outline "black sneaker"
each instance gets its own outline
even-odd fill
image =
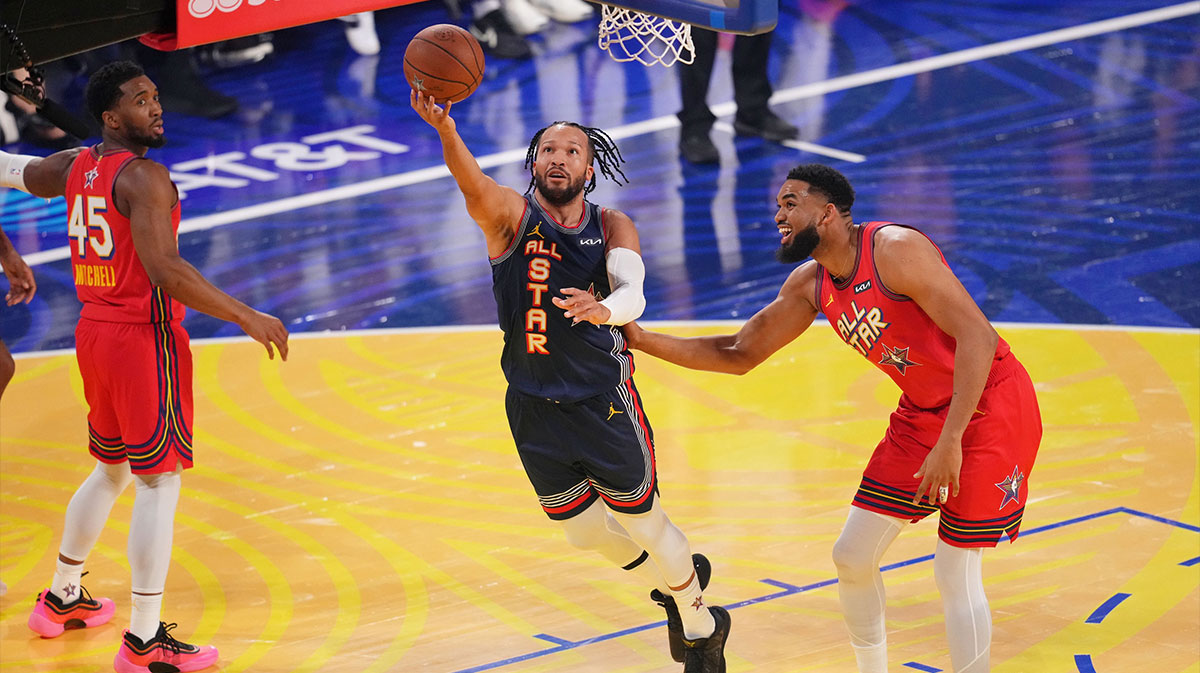
[[[735,132],[741,136],[758,136],[771,141],[778,142],[795,139],[799,134],[799,129],[772,112],[768,111],[752,122],[744,121],[735,118],[734,125]]]
[[[691,163],[701,165],[717,164],[720,160],[719,152],[707,133],[685,134],[680,141],[680,151],[684,158]]]
[[[708,608],[713,616],[716,625],[713,634],[708,637],[691,641],[684,638],[683,645],[685,654],[684,665],[684,673],[726,673],[726,663],[723,650],[731,628],[731,617],[725,608],[718,606],[713,606]]]
[[[470,32],[479,41],[481,46],[486,53],[502,58],[528,58],[532,56],[532,51],[525,39],[516,33],[501,9],[498,8],[474,20],[470,26]]]
[[[677,662],[684,662],[683,630],[681,617],[674,598],[666,595],[657,589],[653,589],[650,595],[653,600],[666,610],[669,646],[673,660]],[[711,564],[703,554],[695,553],[692,557],[694,567],[702,590],[707,588],[711,575]]]

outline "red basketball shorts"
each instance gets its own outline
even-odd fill
[[[1010,355],[994,365],[992,374],[963,437],[959,495],[939,506],[924,498],[916,506],[911,503],[921,479],[913,478],[940,435],[948,407],[932,410],[915,408],[905,395],[891,417],[888,430],[869,461],[853,504],[866,510],[917,521],[940,509],[939,537],[954,547],[995,547],[1004,535],[1014,541],[1019,532],[1028,491],[1028,481],[1042,436],[1040,413],[1031,379],[1015,356]]]
[[[174,471],[178,465],[192,467],[192,364],[188,335],[179,322],[143,324],[114,323],[80,319],[76,329],[77,358],[89,411],[89,452],[100,461],[112,464],[128,461],[134,474],[154,474]]]

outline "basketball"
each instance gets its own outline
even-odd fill
[[[406,80],[414,90],[431,96],[439,103],[449,102],[456,103],[465,99],[473,93],[481,82],[484,69],[484,55],[479,43],[467,30],[452,24],[437,24],[421,30],[409,43],[405,51],[403,67]]]

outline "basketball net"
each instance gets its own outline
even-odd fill
[[[691,34],[691,24],[675,21],[625,8],[604,4],[599,29],[598,43],[600,48],[608,52],[613,59],[619,62],[637,61],[647,66],[658,64],[670,67],[676,63],[691,64],[694,60],[695,52]]]

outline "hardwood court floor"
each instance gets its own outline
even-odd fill
[[[678,671],[667,655],[661,610],[600,557],[574,551],[539,510],[513,450],[503,414],[498,332],[490,328],[315,336],[294,340],[291,362],[268,362],[256,343],[215,341],[196,345],[196,468],[185,477],[164,615],[187,641],[219,645],[222,672],[646,672]],[[1038,385],[1046,429],[1021,541],[989,553],[984,564],[995,624],[994,671],[1200,672],[1200,491],[1196,467],[1200,417],[1200,355],[1196,332],[1006,327],[1002,330]],[[861,470],[898,395],[892,384],[820,326],[745,378],[687,371],[638,355],[638,378],[655,434],[665,508],[716,566],[709,600],[733,606],[734,626],[728,650],[730,672],[853,671],[853,660],[839,616],[830,552]],[[65,504],[92,464],[84,452],[85,410],[72,354],[22,358],[0,416],[0,576],[11,588],[0,601],[0,670],[107,672],[120,633],[127,623],[129,575],[124,550],[133,489],[122,496],[88,564],[90,591],[117,600],[118,614],[108,626],[43,642],[23,625],[35,594],[51,576]],[[926,554],[933,550],[936,525],[926,521],[908,530],[887,554],[888,620],[892,670],[934,671],[949,667],[940,606]],[[713,333],[729,326],[671,327],[676,333]]]

